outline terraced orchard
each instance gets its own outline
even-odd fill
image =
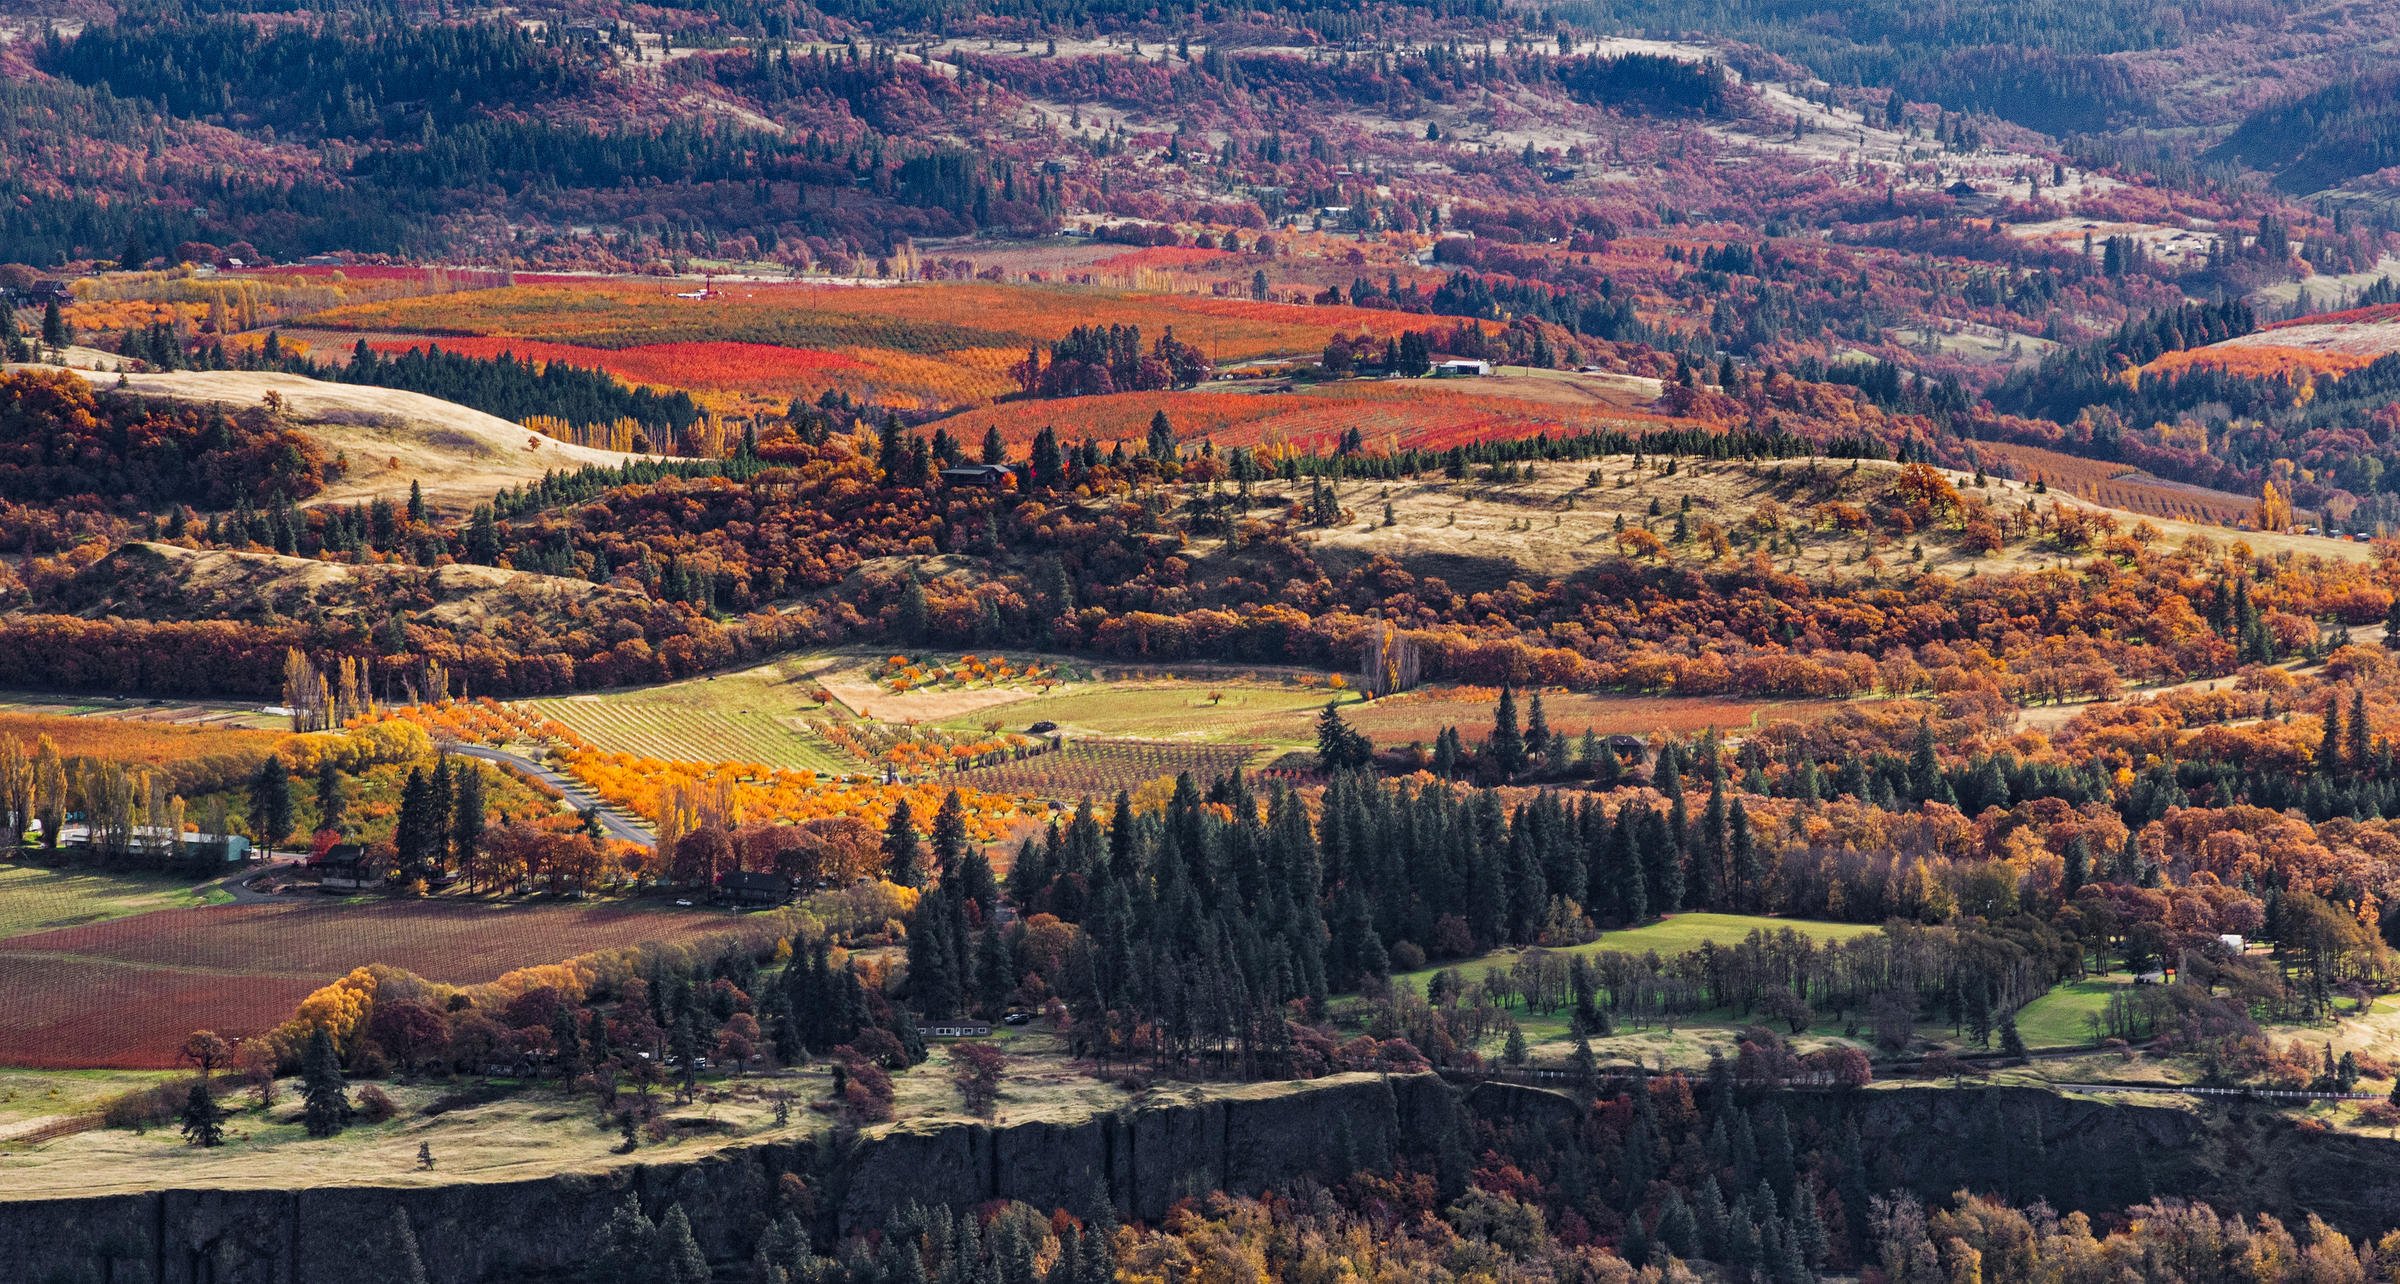
[[[1121,790],[1130,791],[1153,780],[1189,771],[1202,782],[1230,773],[1256,753],[1259,746],[1247,744],[1205,744],[1151,741],[1090,741],[1072,743],[1060,750],[1017,761],[961,772],[951,779],[990,792],[1063,799],[1106,798]]]
[[[698,762],[741,761],[779,768],[839,774],[869,770],[868,766],[807,729],[797,713],[707,706],[673,698],[577,697],[525,701],[528,711],[567,726],[601,750],[667,760]]]

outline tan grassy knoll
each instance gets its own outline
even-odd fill
[[[350,473],[307,502],[313,505],[362,502],[377,495],[405,496],[412,481],[420,483],[429,502],[463,510],[503,487],[538,480],[548,471],[573,471],[592,464],[613,466],[641,457],[577,446],[533,434],[496,416],[418,393],[329,383],[280,372],[210,371],[125,376],[131,391],[189,401],[212,401],[239,409],[258,405],[270,390],[281,395],[301,431],[315,439],[328,454],[347,453]],[[99,388],[115,387],[119,375],[92,370],[81,372]]]
[[[1562,578],[1616,556],[1615,519],[1670,537],[1681,497],[1692,496],[1691,529],[1709,520],[1730,532],[1769,499],[1783,509],[1787,530],[1800,528],[1813,504],[1829,500],[1862,504],[1887,485],[1898,466],[1883,462],[1816,461],[1812,478],[1809,461],[1680,463],[1673,477],[1635,468],[1629,455],[1596,460],[1532,464],[1519,482],[1455,481],[1437,475],[1397,482],[1347,481],[1338,486],[1339,499],[1355,520],[1316,534],[1316,546],[1332,555],[1392,556],[1465,592],[1496,588],[1508,581]],[[2051,501],[2113,514],[2127,530],[2145,519],[2172,540],[2201,534],[2223,545],[2245,540],[2254,550],[2361,559],[2371,556],[2370,546],[2301,536],[2252,532],[2164,519],[2107,507],[2075,496],[2034,494],[2028,484],[1993,480],[1987,492],[1971,488],[1971,474],[1945,473],[1955,485],[2012,507],[2032,499],[2046,512]],[[2084,560],[2092,553],[2061,554],[2038,540],[2013,540],[1998,556],[1974,557],[1956,548],[1955,533],[1943,528],[1875,546],[1888,577],[1905,570],[1912,547],[1922,544],[1928,569],[1951,575],[2034,568]],[[1777,555],[1778,564],[1814,579],[1838,572],[1847,583],[1863,579],[1866,544],[1860,535],[1801,528],[1801,556]],[[1697,539],[1669,547],[1670,558],[1683,565],[1706,565],[1707,551]],[[1260,486],[1265,495],[1305,499],[1307,487]],[[1195,540],[1195,550],[1214,550],[1219,544]],[[1661,516],[1648,515],[1652,498],[1660,500]],[[1595,470],[1603,477],[1599,485],[1585,484]],[[1387,501],[1396,523],[1383,524]]]

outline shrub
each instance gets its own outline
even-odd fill
[[[355,1094],[356,1107],[360,1116],[369,1124],[386,1122],[398,1112],[398,1105],[389,1094],[378,1085],[368,1084],[359,1088]]]
[[[189,1084],[165,1082],[112,1096],[103,1102],[99,1113],[104,1125],[111,1128],[129,1128],[139,1132],[155,1126],[163,1126],[175,1120],[189,1096]]]

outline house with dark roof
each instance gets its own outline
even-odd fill
[[[717,883],[718,897],[732,904],[749,907],[769,907],[781,905],[790,899],[792,892],[792,880],[779,874],[734,870],[720,875]]]

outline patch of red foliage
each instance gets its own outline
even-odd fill
[[[2261,328],[2265,330],[2275,330],[2297,326],[2339,324],[2361,324],[2386,320],[2400,315],[2400,303],[2348,309],[2342,311],[2301,316],[2271,323]]]
[[[778,391],[791,381],[829,374],[869,370],[867,365],[842,353],[739,342],[694,342],[648,345],[616,350],[524,339],[481,336],[443,336],[420,339],[370,341],[370,348],[386,355],[437,345],[445,352],[488,358],[507,352],[522,360],[559,361],[585,368],[600,368],[634,383],[680,388]]]

